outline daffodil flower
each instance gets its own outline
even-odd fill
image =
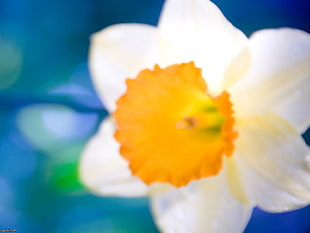
[[[255,33],[248,39],[243,33],[230,24],[214,4],[206,0],[167,0],[165,4],[157,27],[138,24],[122,24],[109,27],[95,34],[92,38],[90,53],[90,67],[95,86],[111,116],[104,120],[98,132],[86,146],[81,160],[80,175],[85,185],[99,195],[111,195],[127,197],[150,196],[154,218],[160,230],[167,233],[197,233],[201,232],[216,233],[237,233],[243,231],[255,206],[270,212],[281,212],[301,208],[310,202],[310,159],[309,148],[300,136],[310,125],[310,36],[306,32],[287,28],[262,30]]]

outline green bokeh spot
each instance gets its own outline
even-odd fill
[[[72,162],[70,163],[64,163],[58,164],[53,167],[52,167],[50,179],[51,184],[56,190],[64,192],[68,192],[70,193],[75,192],[82,191],[84,188],[80,181],[79,180],[78,168],[79,164],[78,162]]]

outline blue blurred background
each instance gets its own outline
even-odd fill
[[[0,0],[0,229],[15,229],[20,233],[157,233],[148,206],[148,199],[102,198],[91,195],[78,181],[77,168],[80,155],[85,144],[96,131],[99,124],[107,114],[93,88],[87,65],[89,38],[91,34],[111,24],[131,22],[146,23],[156,25],[163,0],[115,0],[111,1],[97,0],[54,1],[42,0]],[[258,1],[238,0],[214,0],[231,22],[249,35],[258,29],[276,27],[295,27],[310,32],[310,0],[262,0]],[[268,214],[256,209],[245,233],[263,232],[268,233],[310,233],[310,207],[296,211],[282,214]],[[309,142],[309,132],[304,135]]]

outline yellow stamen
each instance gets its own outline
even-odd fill
[[[148,184],[159,182],[167,182],[177,187],[183,186],[194,180],[219,174],[222,167],[223,155],[231,156],[234,149],[233,141],[238,136],[234,129],[234,121],[232,108],[228,92],[223,92],[220,96],[214,97],[207,93],[207,86],[201,75],[201,70],[195,66],[193,62],[169,66],[163,69],[156,65],[153,70],[142,70],[136,78],[127,80],[127,92],[117,101],[117,108],[114,114],[118,128],[115,134],[115,138],[121,145],[120,154],[128,160],[132,173]]]

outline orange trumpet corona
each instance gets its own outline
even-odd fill
[[[201,74],[201,69],[197,68],[193,62],[173,65],[163,69],[156,65],[153,70],[142,70],[135,79],[127,79],[127,92],[117,100],[117,108],[113,115],[116,120],[117,128],[115,135],[116,140],[121,144],[120,153],[129,162],[129,166],[133,174],[138,177],[147,184],[159,182],[168,183],[176,187],[181,187],[192,181],[218,174],[222,168],[223,156],[232,156],[234,148],[234,141],[237,136],[234,125],[232,106],[227,91],[215,97],[208,93],[207,86]]]

